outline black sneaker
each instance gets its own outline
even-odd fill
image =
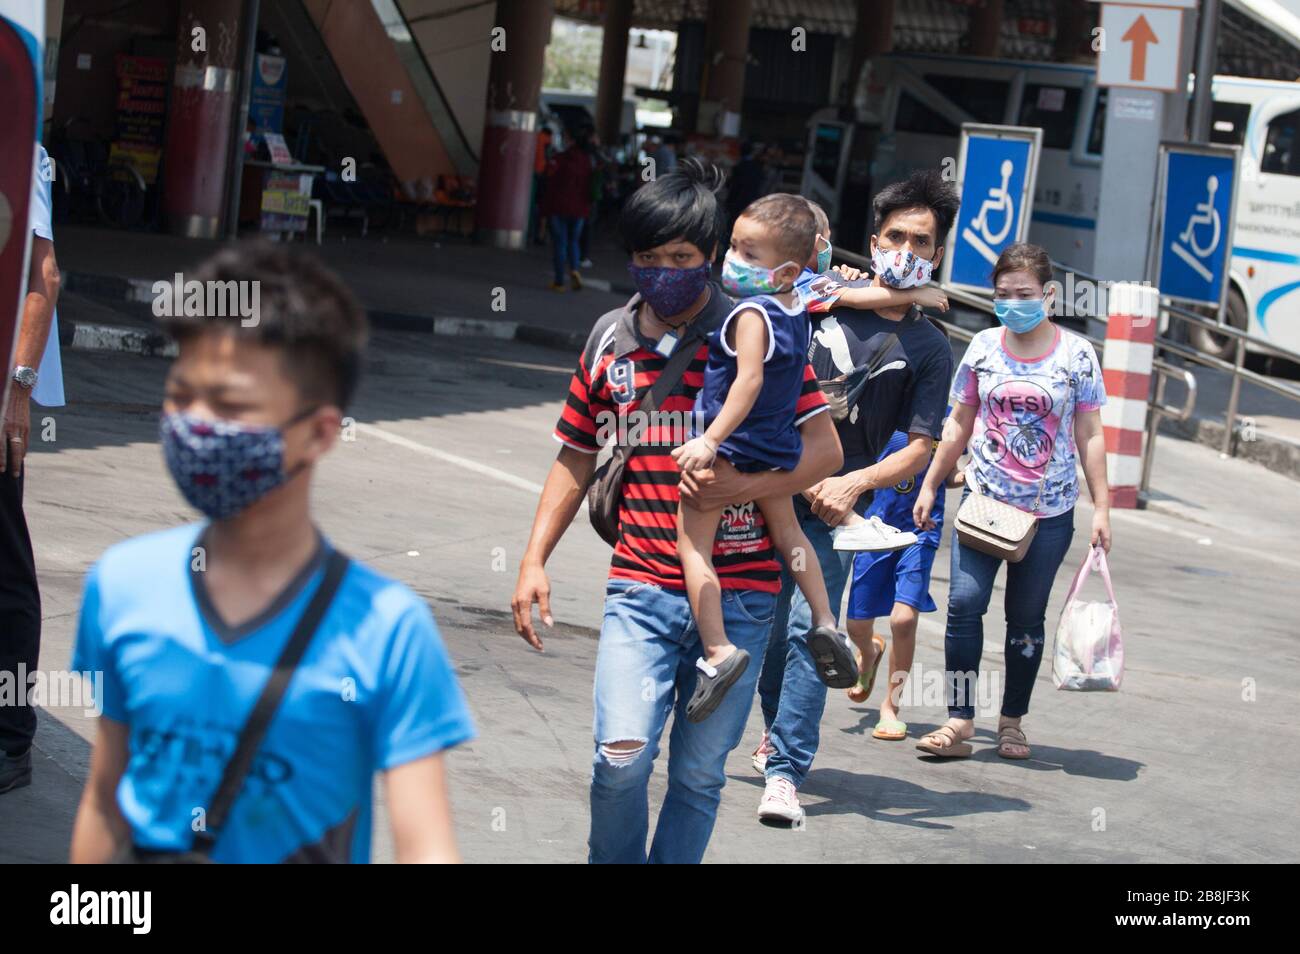
[[[20,755],[13,756],[6,753],[0,753],[3,757],[0,761],[0,794],[29,785],[32,779],[31,747]]]
[[[860,673],[847,638],[832,627],[816,627],[808,634],[807,642],[820,678],[829,688],[846,689],[857,684]]]

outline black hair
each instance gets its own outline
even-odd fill
[[[817,219],[809,201],[801,196],[785,193],[772,193],[756,200],[746,207],[740,216],[759,223],[767,228],[769,238],[773,246],[782,258],[796,263],[802,268],[813,254],[816,245]]]
[[[692,156],[680,160],[675,170],[646,183],[627,199],[619,219],[619,232],[628,254],[648,250],[677,239],[692,242],[707,258],[712,256],[725,231],[725,219],[716,194],[723,181],[723,173],[711,163]]]
[[[178,343],[215,329],[282,350],[283,367],[306,401],[315,404],[334,404],[342,410],[349,404],[359,382],[368,329],[367,316],[343,282],[314,256],[277,242],[242,242],[215,253],[185,278],[200,283],[204,289],[225,288],[227,306],[238,283],[256,282],[256,314],[250,323],[228,306],[215,309],[222,314],[184,314],[165,317],[159,323]],[[206,294],[205,304],[216,296]],[[207,304],[201,311],[213,310]]]
[[[935,169],[917,171],[901,181],[891,183],[874,196],[873,205],[876,233],[880,232],[889,217],[900,210],[927,209],[933,213],[937,221],[936,247],[943,244],[955,218],[960,204],[960,197],[955,187],[944,179],[942,171]]]

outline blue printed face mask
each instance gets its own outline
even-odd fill
[[[640,295],[660,317],[673,317],[686,311],[701,295],[708,281],[711,263],[707,261],[696,268],[642,267],[629,263],[628,267]]]
[[[291,478],[301,467],[287,473],[283,466],[284,444],[282,429],[273,426],[253,425],[222,419],[205,419],[179,411],[161,416],[160,436],[168,469],[182,494],[191,505],[214,521],[234,516]],[[314,412],[315,408],[310,408],[286,422],[286,428]]]
[[[819,244],[824,243],[825,247],[818,250],[816,272],[820,274],[827,272],[831,266],[833,245],[823,236],[818,234],[817,239]]]
[[[775,277],[775,272],[788,265],[797,263],[787,261],[773,268],[748,264],[729,250],[724,259],[721,281],[724,288],[732,294],[742,297],[749,297],[780,292],[786,283],[778,283]]]
[[[1018,334],[1028,333],[1038,326],[1046,317],[1047,311],[1044,298],[1030,299],[999,299],[995,298],[993,302],[996,318],[1009,330]]]

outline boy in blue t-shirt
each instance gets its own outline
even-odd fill
[[[374,772],[383,772],[398,861],[457,861],[442,752],[474,736],[466,704],[427,604],[407,588],[351,561],[288,682],[223,824],[207,826],[209,807],[245,724],[299,620],[339,556],[312,523],[309,502],[314,467],[338,439],[343,413],[358,380],[366,334],[365,316],[344,286],[312,258],[281,246],[244,246],[221,251],[190,277],[202,282],[239,282],[255,304],[253,318],[175,317],[163,323],[180,345],[165,386],[160,432],[166,464],[183,497],[208,520],[131,539],[111,547],[86,577],[73,668],[96,676],[99,723],[89,774],[73,829],[72,861],[104,862],[131,848],[140,856],[186,852],[210,843],[209,857],[216,862],[369,862]]]
[[[913,662],[919,613],[936,611],[937,607],[929,593],[930,572],[940,543],[943,518],[943,496],[938,495],[932,514],[936,526],[916,533],[917,541],[904,549],[882,552],[858,552],[854,559],[847,617],[848,633],[856,648],[861,675],[857,685],[846,690],[849,699],[857,704],[868,701],[879,664],[885,659],[886,639],[874,633],[874,619],[888,615],[893,641],[889,648],[889,691],[880,706],[880,718],[871,735],[881,740],[900,741],[906,738],[907,726],[897,717],[902,690]],[[878,516],[883,523],[896,528],[914,526],[912,509],[928,468],[894,486],[877,489],[866,511],[866,517]],[[907,446],[908,434],[895,431],[878,459],[882,460]],[[960,486],[964,476],[956,468],[948,478],[948,486]]]

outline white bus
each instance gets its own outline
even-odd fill
[[[1086,273],[1093,269],[1107,90],[1096,87],[1094,67],[962,57],[893,54],[873,59],[860,86],[860,120],[881,131],[871,169],[872,183],[891,182],[918,168],[935,167],[957,154],[963,121],[1041,127],[1043,139],[1029,239],[1047,248],[1055,260]],[[1242,146],[1226,322],[1277,346],[1300,352],[1300,84],[1222,76],[1213,79],[1213,141]],[[1193,341],[1204,350],[1225,353],[1224,338],[1200,334]]]

